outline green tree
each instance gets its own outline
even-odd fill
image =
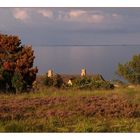
[[[130,82],[130,83],[139,84],[140,84],[140,54],[136,55],[134,55],[130,61],[124,64],[118,64],[117,74],[122,77],[126,80]]]

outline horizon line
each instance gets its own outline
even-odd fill
[[[51,46],[49,47],[54,46],[54,47],[57,46],[140,46],[140,44],[43,44],[35,45],[34,43],[34,46]]]

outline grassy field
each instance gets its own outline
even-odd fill
[[[96,90],[92,91],[86,90],[61,90],[50,88],[52,89],[43,88],[39,91],[34,93],[26,93],[18,95],[14,95],[10,94],[9,95],[5,95],[1,93],[0,98],[0,132],[140,132],[140,87],[138,86],[134,88],[117,88],[113,90]]]

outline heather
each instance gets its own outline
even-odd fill
[[[38,92],[32,93],[26,93],[14,95],[11,94],[7,95],[1,94],[0,103],[0,125],[1,123],[0,131],[3,132],[139,132],[140,130],[139,124],[140,120],[140,97],[139,93],[140,87],[138,86],[134,89],[124,88],[120,88],[112,90],[91,90],[93,91],[87,90],[66,90],[54,88],[50,88],[42,87]]]

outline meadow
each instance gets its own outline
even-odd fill
[[[140,132],[140,86],[135,86],[135,88],[121,87],[109,90],[84,90],[64,89],[48,88],[44,86],[38,90],[30,93],[14,94],[0,94],[0,132]]]

